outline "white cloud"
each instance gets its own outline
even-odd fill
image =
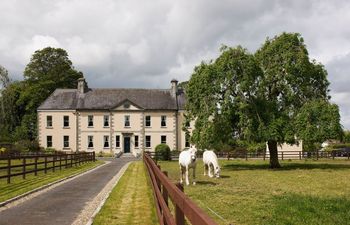
[[[259,48],[267,36],[271,37],[284,31],[301,33],[305,40],[311,57],[325,64],[329,72],[333,99],[341,108],[343,125],[350,130],[350,113],[346,110],[350,107],[338,93],[349,93],[347,85],[350,80],[348,63],[350,59],[350,27],[350,1],[294,0],[283,1],[247,0],[242,1],[180,0],[175,1],[167,0],[142,1],[132,0],[128,1],[116,0],[68,0],[48,1],[44,0],[20,1],[2,0],[0,6],[0,29],[2,34],[0,38],[0,64],[7,68],[14,78],[21,79],[23,70],[33,52],[38,49],[48,46],[66,48],[75,67],[83,72],[92,86],[99,87],[169,87],[169,82],[173,77],[183,81],[189,79],[194,67],[202,61],[214,58],[219,54],[218,50],[221,44],[232,45],[241,45],[248,48],[252,52]]]

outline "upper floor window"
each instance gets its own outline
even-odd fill
[[[151,146],[151,136],[147,135],[149,136],[145,136],[145,146],[146,148],[150,148]]]
[[[166,127],[166,117],[167,116],[163,115],[161,117],[161,127]]]
[[[47,148],[52,147],[52,136],[47,136],[46,138],[47,142],[47,146],[46,144]]]
[[[120,135],[117,135],[116,138],[116,148],[119,148],[120,146]]]
[[[65,127],[69,127],[69,116],[64,116],[63,119],[63,126]]]
[[[124,124],[125,127],[130,127],[130,116],[129,115],[125,115],[125,119]]]
[[[135,148],[139,147],[139,136],[135,135],[134,139],[135,137]]]
[[[161,144],[166,144],[166,139],[167,139],[165,135],[162,135],[161,138]]]
[[[150,117],[149,115],[145,117],[145,125],[146,127],[150,127],[151,125],[151,115]]]
[[[107,135],[105,136],[104,137],[104,148],[108,148],[109,146],[109,136]]]
[[[63,141],[63,147],[65,148],[69,148],[69,136],[64,136]]]
[[[52,118],[52,116],[50,115],[46,117],[46,122],[47,122],[46,126],[48,127],[52,127],[53,123]]]
[[[104,127],[109,127],[109,115],[104,115],[104,125],[103,123]]]
[[[88,148],[93,148],[94,144],[93,143],[93,136],[88,136]]]
[[[93,127],[94,126],[93,121],[93,115],[88,115],[88,127]]]

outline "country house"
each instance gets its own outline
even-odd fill
[[[57,89],[42,103],[38,109],[38,134],[40,146],[47,148],[55,148],[56,150],[73,151],[88,151],[117,153],[119,152],[130,153],[137,155],[144,151],[153,151],[158,144],[165,143],[172,149],[180,150],[189,145],[185,133],[182,129],[182,125],[184,121],[184,111],[185,97],[183,92],[179,90],[177,85],[178,81],[173,78],[170,89],[107,89],[89,88],[84,78],[79,78],[77,89]]]

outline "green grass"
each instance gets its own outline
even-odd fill
[[[65,169],[64,167],[60,171],[58,167],[54,173],[50,170],[44,175],[44,171],[40,171],[37,176],[34,176],[34,173],[28,174],[26,175],[26,179],[22,179],[22,176],[11,177],[11,183],[7,184],[7,179],[0,179],[0,202],[2,202],[9,199],[37,188],[50,183],[71,175],[78,174],[93,168],[104,163],[103,161],[97,161],[95,162],[85,163],[80,166],[69,168]]]
[[[201,161],[197,164],[197,185],[185,186],[185,193],[191,198],[215,220],[220,224],[335,224],[350,224],[350,161],[342,160],[296,161],[282,161],[283,168],[278,170],[268,170],[268,161],[256,160],[246,161],[242,160],[220,161],[222,178],[203,177],[203,165]],[[170,178],[175,182],[179,182],[179,170],[177,162],[160,162],[162,170],[168,171]]]
[[[137,224],[148,225],[159,224],[156,215],[152,192],[143,162],[139,161],[131,164],[116,186],[113,190],[102,208],[95,218],[93,222],[94,225],[115,224]]]

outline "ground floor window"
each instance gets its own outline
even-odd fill
[[[105,136],[104,137],[104,148],[108,148],[109,146],[109,136],[107,135]]]
[[[146,148],[150,148],[151,146],[151,136],[147,135],[149,136],[145,136],[145,146]]]
[[[64,136],[63,140],[64,138],[63,143],[64,141],[63,146],[65,148],[69,148],[69,136]]]
[[[116,147],[119,148],[120,146],[120,137],[118,134],[116,137]]]
[[[135,148],[139,147],[139,136],[136,135],[135,138]]]
[[[163,135],[161,137],[161,144],[166,144],[166,137],[167,136]]]
[[[93,148],[94,144],[93,146],[93,136],[88,136],[88,148]]]
[[[47,148],[52,147],[52,136],[47,136],[46,138],[47,142],[47,147],[49,147]]]

